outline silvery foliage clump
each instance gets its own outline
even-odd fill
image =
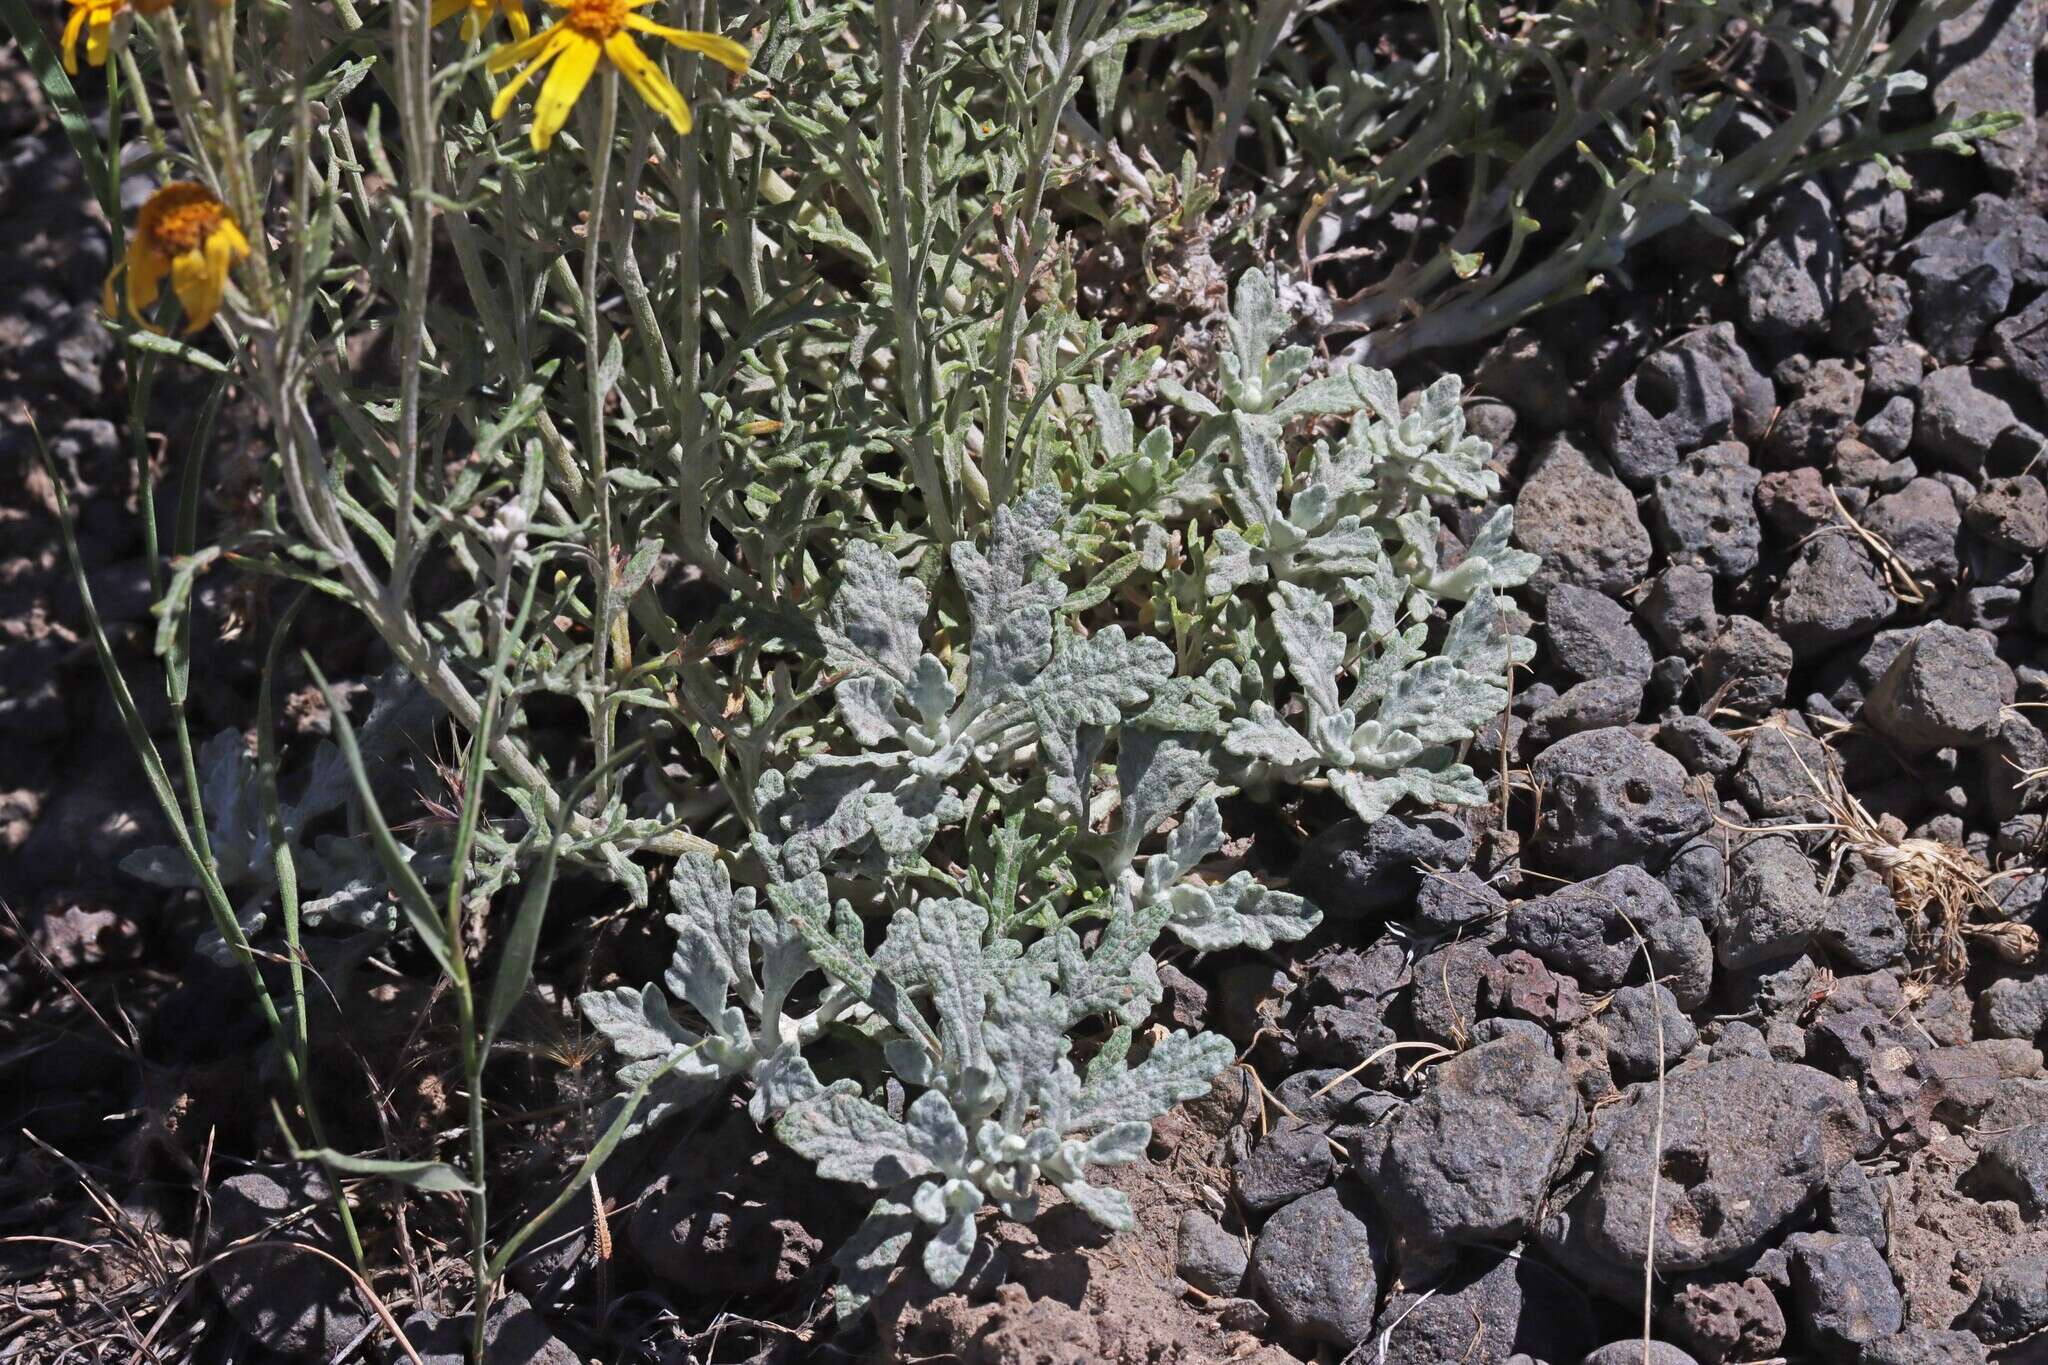
[[[1484,502],[1500,491],[1487,444],[1465,432],[1457,377],[1437,380],[1405,412],[1391,373],[1356,367],[1306,381],[1306,347],[1274,348],[1289,328],[1264,275],[1252,273],[1240,281],[1229,327],[1222,389],[1234,410],[1207,409],[1230,456],[1222,476],[1230,518],[1212,535],[1202,591],[1211,597],[1253,591],[1264,595],[1272,639],[1247,650],[1271,665],[1247,672],[1254,699],[1228,726],[1221,745],[1250,784],[1325,778],[1361,818],[1376,819],[1405,797],[1426,803],[1479,804],[1485,789],[1455,751],[1504,709],[1509,668],[1533,657],[1533,643],[1507,629],[1499,594],[1528,581],[1540,559],[1511,545],[1512,507],[1490,513],[1454,566],[1441,563],[1433,498]],[[1344,434],[1288,452],[1284,423],[1302,415],[1349,420]],[[1281,670],[1298,690],[1297,706],[1285,714],[1269,693]],[[1460,604],[1434,647],[1429,619],[1444,604]]]
[[[620,1055],[625,1090],[651,1083],[635,1123],[655,1124],[733,1080],[748,1086],[748,1112],[823,1174],[873,1191],[870,1216],[839,1256],[841,1310],[865,1303],[907,1262],[943,1288],[965,1273],[981,1207],[1028,1220],[1046,1183],[1108,1227],[1129,1226],[1129,1202],[1090,1171],[1139,1159],[1153,1118],[1206,1090],[1234,1053],[1218,1036],[1140,1029],[1161,999],[1161,944],[1202,952],[1295,942],[1320,920],[1314,905],[1266,886],[1226,854],[1224,801],[1237,791],[1273,796],[1320,778],[1369,819],[1399,803],[1477,803],[1485,794],[1458,748],[1506,705],[1508,669],[1531,653],[1500,607],[1501,590],[1527,580],[1535,558],[1510,547],[1511,508],[1493,511],[1472,545],[1447,558],[1437,506],[1497,495],[1488,447],[1464,433],[1455,378],[1403,404],[1390,375],[1356,369],[1315,376],[1266,275],[1252,270],[1238,284],[1210,394],[1162,384],[1160,394],[1195,418],[1184,438],[1164,423],[1140,438],[1114,387],[1092,387],[1076,410],[1119,475],[1093,491],[1129,498],[1123,557],[1084,588],[1069,584],[1076,565],[1103,559],[1088,491],[1043,484],[991,513],[981,534],[940,550],[880,534],[844,546],[816,625],[820,710],[779,744],[761,732],[804,710],[787,687],[730,720],[754,754],[785,754],[753,783],[752,835],[734,864],[689,854],[669,884],[676,953],[661,983],[587,993],[580,1008]]]
[[[949,565],[972,618],[971,643],[953,668],[922,647],[930,592],[873,542],[849,545],[839,584],[821,629],[827,666],[846,675],[833,694],[852,752],[815,754],[763,788],[764,811],[791,867],[806,871],[847,850],[859,850],[875,870],[891,870],[920,855],[939,827],[958,822],[966,812],[960,781],[970,768],[1000,774],[1026,759],[1045,770],[1049,797],[1078,817],[1089,760],[1102,735],[1157,692],[1172,672],[1171,650],[1157,639],[1129,638],[1115,625],[1088,635],[1054,618],[1068,593],[1058,575],[1060,496],[1048,487],[996,512],[987,548],[955,542]]]
[[[397,912],[387,877],[368,841],[355,832],[307,834],[308,829],[339,813],[350,813],[355,794],[341,752],[324,739],[315,746],[301,773],[279,784],[297,795],[277,794],[277,823],[292,854],[302,922],[309,928],[387,933],[397,925]],[[265,783],[255,754],[241,732],[224,728],[200,746],[194,760],[209,849],[222,886],[241,898],[236,913],[245,935],[253,938],[269,924],[278,887],[276,850],[265,798]],[[372,683],[370,714],[360,728],[359,742],[367,758],[382,765],[396,760],[404,749],[418,746],[435,718],[435,708],[416,685],[392,674]],[[118,865],[121,871],[151,885],[178,890],[199,890],[202,880],[178,848],[151,844],[125,855]],[[445,873],[446,856],[426,837],[403,849],[416,871],[431,880]],[[198,947],[211,959],[226,966],[233,959],[220,933],[210,928],[201,932]]]
[[[1571,0],[1498,24],[1480,7],[1428,0],[1426,19],[1409,30],[1346,35],[1305,0],[1276,0],[1259,18],[1296,41],[1237,44],[1234,63],[1266,66],[1265,79],[1247,86],[1252,123],[1311,164],[1338,167],[1336,188],[1312,211],[1332,241],[1388,230],[1393,214],[1408,213],[1421,227],[1398,233],[1386,267],[1348,297],[1334,298],[1330,332],[1355,338],[1351,353],[1368,363],[1391,364],[1431,348],[1477,341],[1610,275],[1627,284],[1630,252],[1688,223],[1740,244],[1743,216],[1774,188],[1825,168],[1873,160],[1903,187],[1902,156],[1932,147],[1961,155],[2017,126],[2017,113],[1961,114],[1951,103],[1920,126],[1901,126],[1897,107],[1927,86],[1912,64],[1939,24],[1966,11],[1969,0],[1855,0],[1834,7],[1772,0],[1677,0],[1654,7]],[[1748,52],[1760,77],[1732,81],[1720,67]],[[1538,207],[1565,176],[1575,177],[1572,193]]]

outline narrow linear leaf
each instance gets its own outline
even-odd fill
[[[333,717],[334,738],[346,763],[369,825],[373,844],[392,886],[398,891],[400,907],[442,970],[453,980],[460,975],[451,948],[431,898],[397,842],[375,798],[346,709],[308,653],[302,658]]]
[[[328,1148],[294,1150],[293,1156],[300,1160],[316,1162],[338,1174],[389,1179],[406,1186],[433,1193],[479,1193],[479,1188],[448,1163],[433,1161],[409,1161],[351,1156]]]

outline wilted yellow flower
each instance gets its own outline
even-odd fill
[[[458,15],[463,15],[462,38],[473,41],[480,35],[494,10],[502,13],[516,38],[523,40],[531,34],[531,28],[521,0],[434,0],[430,18],[432,24],[437,26]]]
[[[750,56],[741,45],[718,34],[662,26],[634,12],[654,0],[547,0],[564,13],[544,31],[495,51],[486,64],[492,73],[521,68],[495,98],[492,115],[502,119],[520,90],[544,65],[555,63],[542,85],[530,134],[534,149],[545,151],[603,58],[619,70],[638,93],[682,134],[691,131],[691,113],[681,94],[637,44],[634,33],[649,34],[712,58],[736,73],[746,72]]]
[[[125,260],[107,277],[103,302],[107,313],[117,313],[115,280],[125,272],[127,310],[137,321],[150,326],[141,311],[155,304],[166,275],[186,314],[186,333],[196,332],[213,320],[224,298],[231,266],[250,255],[250,245],[227,207],[207,188],[193,181],[169,182],[155,191],[141,208]]]
[[[115,21],[130,11],[153,14],[169,7],[173,0],[69,0],[71,11],[61,38],[63,66],[69,75],[78,75],[77,44],[81,31],[85,32],[87,61],[93,68],[103,67],[108,60]]]

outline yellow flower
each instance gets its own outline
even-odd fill
[[[602,58],[618,69],[638,93],[682,134],[691,131],[691,113],[681,94],[639,46],[632,34],[646,33],[712,58],[736,73],[746,72],[750,56],[740,44],[717,34],[665,27],[635,12],[654,0],[547,0],[565,13],[544,31],[494,51],[486,65],[494,74],[520,67],[517,75],[500,90],[493,104],[493,118],[503,118],[517,94],[544,65],[555,63],[542,85],[531,130],[532,147],[545,152]]]
[[[209,190],[194,181],[169,182],[155,191],[141,208],[125,260],[109,274],[104,291],[104,307],[109,314],[117,314],[115,280],[125,269],[127,310],[138,322],[151,326],[141,314],[158,300],[162,281],[167,275],[186,315],[186,333],[198,332],[210,322],[221,307],[232,265],[250,255],[250,246],[227,207]]]
[[[88,65],[96,68],[104,66],[108,60],[116,21],[131,11],[153,14],[169,8],[174,0],[69,0],[71,11],[61,38],[63,65],[68,75],[78,75],[77,44],[81,31],[85,33]]]
[[[437,26],[458,15],[463,15],[462,36],[466,41],[473,41],[479,36],[494,10],[501,11],[515,37],[522,40],[530,36],[531,28],[521,0],[434,0],[431,12],[431,23]]]

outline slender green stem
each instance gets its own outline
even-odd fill
[[[60,535],[80,593],[81,605],[97,658],[135,753],[182,854],[200,882],[199,888],[215,926],[252,987],[257,1006],[279,1052],[289,1086],[317,1143],[325,1145],[309,1081],[210,857],[202,855],[170,777],[144,723],[106,635],[80,554],[69,496],[61,476],[39,444],[39,451],[56,500]],[[338,1181],[332,1191],[341,1228],[356,1267],[365,1268],[360,1238]]]
[[[304,960],[300,949],[301,909],[290,831],[284,825],[278,789],[279,760],[274,729],[273,683],[287,639],[312,590],[303,588],[276,622],[259,684],[257,727],[259,776],[280,901],[287,951],[293,1018],[292,1045],[302,1072],[309,1067],[309,1039],[305,995]]]
[[[631,665],[612,636],[618,615],[613,598],[614,574],[610,487],[604,417],[607,388],[603,371],[604,343],[597,303],[602,231],[607,185],[617,125],[617,71],[607,65],[600,82],[599,121],[595,144],[591,200],[587,223],[579,308],[586,347],[587,410],[584,441],[595,512],[594,555],[595,559],[596,689],[591,713],[596,766],[607,768],[613,741],[612,708],[607,704],[613,667],[622,671]],[[604,807],[611,782],[601,785],[596,804]]]
[[[916,78],[915,58],[929,10],[915,18],[904,14],[902,0],[876,0],[876,19],[881,28],[881,100],[882,166],[886,195],[884,232],[890,276],[891,303],[896,333],[896,371],[911,429],[909,459],[912,474],[925,499],[927,518],[934,533],[948,542],[961,532],[934,441],[932,401],[913,238],[913,225],[923,220],[923,198],[913,194],[909,182],[914,172],[908,135],[907,88]]]
[[[397,440],[397,502],[394,515],[392,564],[387,590],[395,602],[405,598],[417,562],[418,548],[414,508],[419,474],[421,379],[433,249],[432,216],[435,164],[440,154],[432,101],[431,28],[425,0],[399,0],[393,5],[394,47],[397,55],[400,113],[407,154],[409,237],[399,336],[401,374]]]

